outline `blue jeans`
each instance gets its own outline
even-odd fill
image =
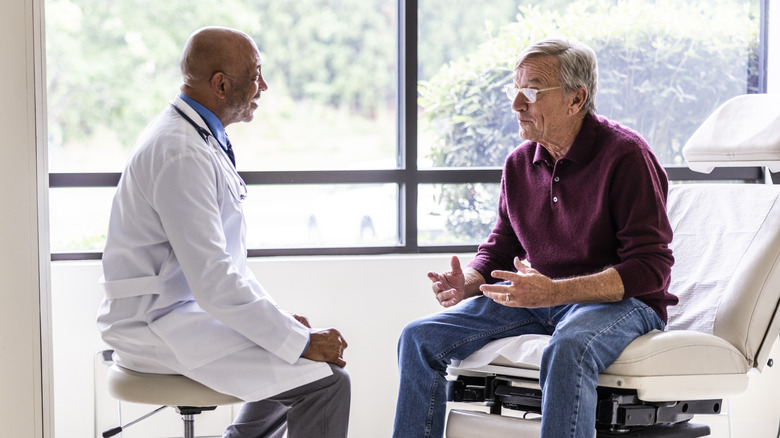
[[[549,308],[533,309],[507,307],[481,296],[439,313],[411,322],[402,332],[398,345],[400,384],[393,437],[398,438],[443,437],[446,408],[446,368],[452,359],[463,359],[492,340],[525,334],[547,334],[553,336],[543,355],[540,373],[540,383],[542,390],[542,438],[590,438],[594,437],[598,374],[609,366],[632,340],[654,329],[663,329],[664,323],[651,307],[633,298],[614,303],[602,303],[558,306]]]

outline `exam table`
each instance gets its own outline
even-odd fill
[[[681,303],[669,308],[669,323],[665,331],[654,331],[634,340],[599,377],[597,414],[594,420],[594,437],[697,437],[710,435],[709,426],[692,422],[694,415],[720,414],[723,400],[746,391],[750,373],[761,372],[771,361],[769,354],[780,330],[780,186],[765,184],[690,183],[670,186],[667,209],[674,232],[672,247],[674,254],[670,291],[679,297]],[[495,340],[462,361],[453,361],[448,370],[448,399],[454,403],[447,420],[447,438],[539,437],[541,396],[538,380],[541,355],[550,337],[540,334]],[[707,172],[718,166],[765,166],[774,173],[780,170],[780,95],[745,95],[727,101],[705,121],[684,146],[683,154],[691,170]],[[467,409],[463,402],[489,406],[489,413]]]

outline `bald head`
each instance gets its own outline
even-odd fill
[[[261,92],[268,88],[262,77],[259,52],[253,40],[245,33],[232,29],[220,27],[207,27],[196,31],[187,42],[181,58],[180,65],[183,78],[182,93],[195,100],[213,112],[222,122],[224,126],[237,121],[250,121]]]
[[[209,81],[215,72],[230,72],[235,75],[238,70],[246,69],[246,58],[257,52],[257,48],[253,40],[245,33],[232,29],[220,27],[208,27],[197,30],[189,39],[184,49],[180,62],[180,67],[185,87],[197,88]],[[249,67],[254,69],[254,65]]]

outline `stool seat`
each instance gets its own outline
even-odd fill
[[[143,373],[124,368],[114,363],[109,368],[107,376],[109,393],[118,400],[136,403],[173,406],[206,407],[242,403],[242,400],[232,396],[220,393],[182,375]]]

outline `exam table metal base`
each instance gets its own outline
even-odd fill
[[[472,438],[476,436],[483,438],[504,438],[510,436],[514,438],[539,438],[541,431],[541,422],[537,419],[528,420],[523,418],[511,417],[466,410],[452,410],[448,416],[446,434],[446,438]],[[710,429],[707,425],[684,423],[671,425],[658,425],[622,433],[615,433],[604,431],[594,431],[596,438],[688,438],[705,437],[710,435]]]
[[[503,436],[532,437],[539,437],[540,421],[501,415],[503,409],[536,414],[541,414],[541,391],[536,380],[488,374],[480,376],[463,375],[447,382],[448,400],[453,402],[479,403],[489,408],[490,414],[453,409],[448,418],[447,437],[476,436],[487,438]],[[653,438],[657,437],[680,438],[696,438],[710,435],[710,428],[706,425],[688,423],[697,414],[719,414],[722,404],[722,400],[704,400],[653,402],[646,402],[638,398],[635,391],[612,388],[599,387],[597,413],[595,420],[597,437],[601,438],[616,437],[627,438],[632,437]],[[479,431],[480,435],[467,435]]]
[[[640,429],[625,433],[613,433],[602,431],[598,431],[597,438],[662,438],[692,438],[709,436],[711,433],[709,426],[703,424],[685,423],[680,424],[669,424],[652,426],[644,429]]]

